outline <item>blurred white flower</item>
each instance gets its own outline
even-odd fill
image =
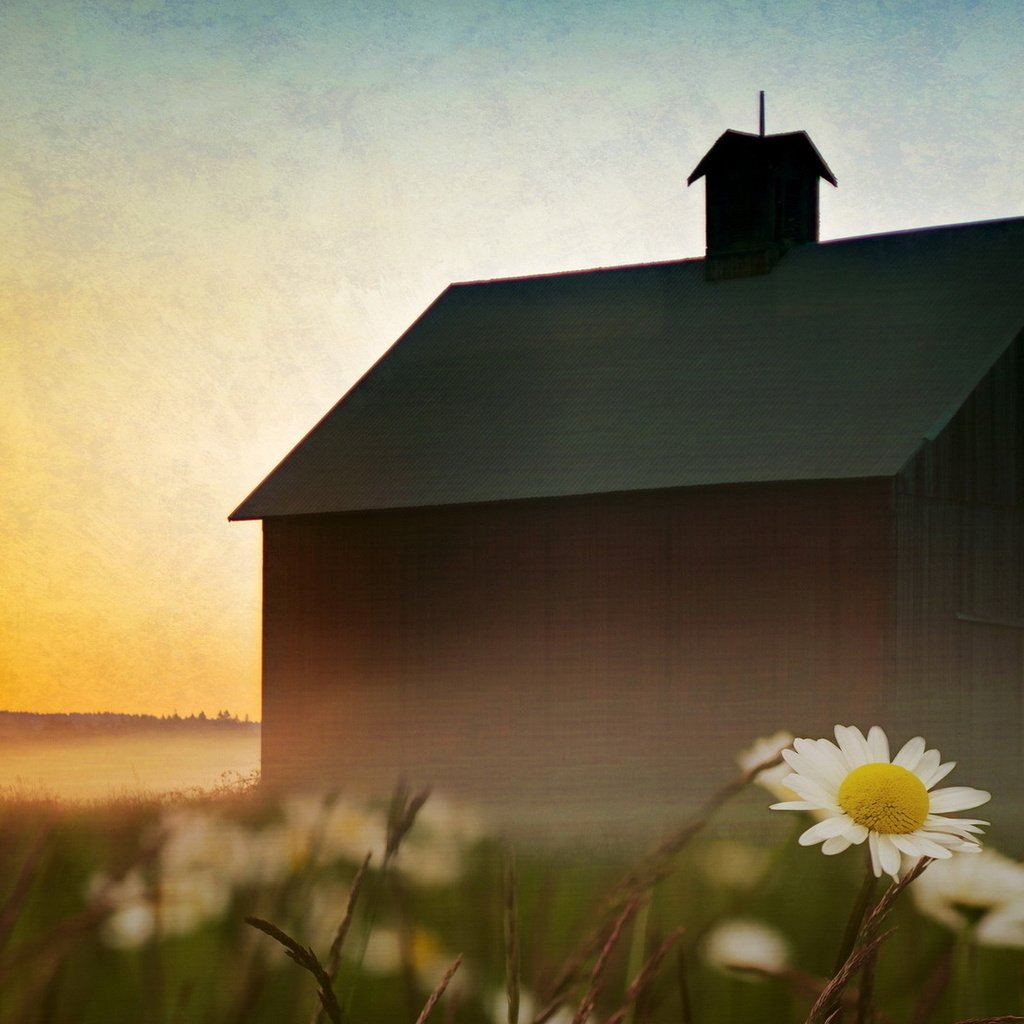
[[[432,989],[439,983],[447,969],[455,958],[444,949],[439,938],[434,932],[415,927],[412,937],[411,952],[412,966],[417,976],[425,986]],[[371,974],[390,975],[399,973],[402,965],[402,953],[401,936],[395,928],[377,927],[371,932],[362,955],[362,968]],[[354,943],[346,948],[350,957],[358,956],[358,944]]]
[[[153,879],[147,879],[139,869],[134,869],[119,881],[112,881],[102,874],[93,877],[88,886],[87,894],[91,902],[108,910],[109,914],[101,927],[101,936],[107,944],[117,948],[135,948],[155,938],[188,933],[209,919],[221,916],[227,908],[231,895],[231,881],[219,873],[207,869],[189,868],[166,872],[158,869]]]
[[[312,948],[324,959],[336,935],[338,927],[345,915],[350,895],[350,888],[337,882],[319,882],[311,892],[309,908],[303,927],[301,941]],[[345,941],[352,941],[351,936]]]
[[[120,879],[114,880],[101,872],[93,876],[87,885],[87,897],[90,903],[109,911],[101,926],[100,935],[104,942],[113,948],[126,949],[137,948],[150,940],[155,933],[156,925],[154,909],[148,897],[148,887],[140,871],[134,868]]]
[[[460,877],[462,865],[462,850],[457,844],[440,840],[429,843],[407,841],[400,848],[395,860],[395,864],[402,874],[415,884],[427,886],[452,884]]]
[[[152,938],[156,930],[156,921],[154,909],[148,902],[138,902],[120,907],[106,919],[101,929],[101,937],[108,946],[117,949],[133,949],[142,946]]]
[[[362,968],[370,974],[381,975],[397,974],[401,968],[401,941],[397,930],[377,926],[369,936],[362,957]]]
[[[163,935],[182,935],[194,930],[209,920],[221,917],[227,909],[232,895],[231,879],[223,872],[215,869],[189,868],[162,874],[151,894],[157,930]]]
[[[1010,948],[1024,948],[1024,899],[994,909],[982,918],[974,932],[975,941],[981,945]]]
[[[769,850],[736,840],[723,839],[708,842],[701,852],[699,866],[704,876],[715,885],[743,891],[751,890],[763,879],[770,865],[771,855]]]
[[[184,934],[225,913],[236,888],[278,884],[306,867],[361,863],[368,852],[377,868],[383,863],[387,827],[385,810],[365,803],[304,792],[283,798],[280,818],[260,826],[247,827],[205,807],[176,807],[164,813],[153,833],[161,845],[150,871],[135,870],[117,882],[98,874],[89,885],[88,899],[109,911],[102,928],[105,942],[126,949],[166,936]],[[485,832],[478,816],[469,808],[437,797],[425,804],[399,852],[397,866],[416,884],[450,884],[461,876],[463,852]],[[309,909],[309,941],[328,945],[344,912],[348,894],[333,887],[314,893]],[[413,939],[415,965],[425,982],[439,979],[449,963],[432,933],[417,932]],[[387,963],[389,939],[386,932],[372,939],[371,960]]]
[[[488,834],[482,818],[473,807],[436,794],[432,794],[419,811],[413,825],[399,849],[396,859],[396,866],[413,882],[422,885],[446,885],[455,882],[462,875],[464,856],[468,849]]]
[[[506,991],[502,989],[494,992],[490,1000],[491,1018],[493,1024],[508,1024],[508,1000]],[[517,1020],[517,1024],[529,1024],[533,1019],[538,1009],[535,998],[529,991],[521,990],[520,994]],[[571,1024],[574,1016],[574,1010],[564,1006],[556,1011],[548,1020],[548,1024]],[[593,1020],[591,1015],[586,1018],[588,1023]]]
[[[410,835],[427,834],[433,836],[441,836],[468,845],[488,836],[488,829],[477,808],[470,804],[455,800],[433,792],[417,814]]]
[[[239,884],[256,886],[271,885],[281,882],[308,865],[310,854],[309,836],[305,831],[293,828],[282,822],[273,822],[247,835],[244,855],[236,869],[235,876]]]
[[[915,904],[921,912],[952,929],[959,930],[971,924],[975,924],[974,937],[979,944],[985,945],[1024,948],[1024,864],[1014,861],[992,849],[985,849],[974,856],[933,862],[910,887]]]
[[[340,860],[360,864],[368,852],[377,866],[381,864],[386,843],[386,814],[344,797],[334,798],[315,793],[302,793],[289,795],[283,802],[284,822],[289,834],[287,840],[289,847],[300,860],[314,858],[318,864],[327,864]]]
[[[371,854],[373,864],[380,866],[383,860],[387,837],[386,813],[352,801],[336,801],[331,807],[324,823],[323,834],[322,858],[325,862],[334,859],[343,859],[356,864],[361,863],[367,853]]]
[[[742,968],[754,968],[771,972],[783,969],[788,963],[790,950],[788,942],[778,930],[761,921],[743,918],[734,918],[719,923],[704,939],[701,949],[709,966],[726,973],[739,972],[740,976],[749,980],[760,980],[756,974],[743,972]]]
[[[779,756],[783,750],[791,746],[794,741],[793,733],[780,730],[770,736],[757,738],[753,744],[738,753],[736,760],[742,771],[747,772]],[[776,765],[762,771],[753,780],[779,799],[788,800],[796,798],[796,793],[782,785],[782,779],[790,773],[792,769],[783,761]]]
[[[163,840],[158,859],[161,875],[175,881],[194,871],[210,873],[229,887],[245,880],[251,839],[242,826],[218,814],[189,808],[178,808],[162,815],[160,827]]]

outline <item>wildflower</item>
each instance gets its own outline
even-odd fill
[[[283,802],[284,818],[289,834],[288,841],[295,867],[302,866],[300,862],[313,861],[322,865],[340,860],[358,864],[371,851],[378,866],[382,862],[386,839],[386,820],[384,814],[352,799],[313,793],[290,794]]]
[[[351,894],[350,888],[337,881],[326,880],[319,883],[310,894],[302,928],[303,942],[315,950],[327,953],[336,935],[338,927],[344,916]]]
[[[421,808],[396,857],[396,867],[413,883],[426,886],[449,885],[458,880],[463,871],[466,853],[486,835],[485,824],[472,806],[455,802],[435,794]]]
[[[981,945],[1010,948],[1024,948],[1024,899],[994,910],[980,921],[973,932],[977,943]]]
[[[111,947],[123,949],[137,948],[154,939],[191,932],[207,921],[223,916],[230,901],[230,887],[225,879],[215,872],[197,869],[162,874],[154,880],[147,880],[137,868],[114,882],[101,873],[93,876],[88,886],[87,895],[92,903],[108,912],[101,933],[104,940]]]
[[[308,833],[281,822],[273,822],[251,832],[248,838],[245,856],[238,864],[236,876],[240,885],[261,886],[278,884],[306,867],[309,861],[311,841]]]
[[[508,1010],[507,993],[503,989],[494,992],[491,998],[491,1012],[490,1019],[496,1024],[505,1024],[508,1020]],[[529,991],[521,990],[519,1000],[519,1011],[517,1017],[518,1024],[526,1024],[534,1019],[538,1008],[535,998]],[[573,1011],[566,1005],[556,1010],[553,1015],[547,1018],[548,1024],[571,1024],[574,1017]],[[588,1014],[584,1024],[588,1024],[593,1020],[592,1016]]]
[[[767,849],[735,840],[719,839],[708,843],[702,852],[700,867],[703,874],[713,884],[742,891],[752,890],[762,881],[770,865],[771,855]]]
[[[448,954],[435,933],[416,927],[412,932],[409,952],[412,969],[424,985],[431,988],[438,984],[454,957]],[[393,975],[398,973],[402,966],[402,942],[398,930],[381,926],[373,930],[362,953],[361,965],[368,973],[376,975]],[[358,949],[349,949],[349,956],[359,956]]]
[[[928,750],[921,736],[909,740],[891,760],[887,736],[879,726],[873,726],[866,737],[855,727],[837,725],[834,730],[838,746],[827,739],[798,739],[782,754],[793,771],[782,782],[800,797],[772,805],[772,809],[822,811],[828,815],[803,833],[799,840],[801,846],[822,843],[822,852],[831,855],[868,840],[874,875],[888,874],[897,879],[903,856],[915,861],[923,857],[947,859],[955,852],[980,852],[976,836],[987,821],[946,817],[946,813],[980,806],[991,798],[988,792],[966,787],[953,787],[931,791],[955,766],[955,762],[942,763],[937,750]]]
[[[921,912],[952,929],[959,931],[973,925],[973,938],[982,945],[1024,948],[1024,864],[1012,860],[993,850],[983,850],[979,856],[967,858],[955,858],[933,865],[913,883],[910,890],[916,905]]]
[[[733,918],[717,925],[706,937],[703,944],[703,955],[709,965],[724,973],[742,972],[750,969],[771,972],[779,971],[787,965],[790,951],[788,942],[778,930],[758,920],[742,918]],[[755,980],[755,974],[743,974],[748,980]]]
[[[454,800],[434,792],[419,811],[410,834],[414,837],[421,834],[444,837],[448,841],[454,840],[469,845],[486,837],[488,833],[487,826],[476,807],[470,804]]]
[[[152,938],[156,930],[156,915],[148,896],[148,887],[139,869],[132,869],[123,877],[115,880],[102,873],[95,874],[90,880],[87,889],[87,896],[93,905],[102,908],[108,912],[101,929],[101,936],[106,945],[119,949],[131,949],[140,947]]]
[[[736,759],[740,769],[747,773],[760,765],[775,759],[783,750],[792,745],[794,738],[792,733],[781,730],[768,737],[760,737],[749,747],[739,753]],[[795,793],[782,785],[782,779],[789,774],[790,769],[783,761],[773,767],[763,770],[756,775],[754,781],[779,799],[788,800],[796,797]]]
[[[163,838],[159,859],[161,871],[166,876],[177,877],[195,870],[210,872],[222,877],[229,884],[242,869],[248,855],[248,837],[241,827],[219,815],[185,808],[171,810],[162,816],[159,831]]]

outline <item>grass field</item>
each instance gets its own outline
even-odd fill
[[[441,1022],[645,1022],[806,1021],[836,967],[846,928],[866,876],[863,846],[830,858],[795,841],[809,822],[805,814],[775,815],[777,841],[745,841],[729,825],[733,796],[771,817],[769,794],[736,781],[654,849],[507,841],[493,834],[481,813],[432,794],[421,807],[407,792],[380,803],[301,793],[271,802],[243,783],[214,794],[69,807],[23,797],[0,803],[0,1021],[9,1024],[304,1024],[318,1020],[369,1024],[417,1021],[442,986],[428,1019]],[[919,907],[913,889],[900,893],[875,931],[862,932],[854,953],[876,935],[888,936],[831,1003],[849,1021],[936,1023],[1021,1014],[1024,955],[1013,943],[1013,922],[984,931],[997,897],[958,894],[945,899],[964,923],[950,928]],[[869,892],[869,908],[889,889],[886,876]],[[1012,889],[1019,865],[999,861]]]

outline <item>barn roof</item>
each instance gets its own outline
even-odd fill
[[[938,432],[1024,326],[1024,217],[803,245],[790,250],[770,274],[721,282],[706,282],[701,259],[450,286],[232,514],[237,519],[752,482],[877,477],[897,474],[926,438]]]
[[[834,186],[838,184],[836,179],[806,132],[801,131],[768,135],[755,135],[730,129],[722,134],[687,179],[688,186],[717,168],[738,169],[753,165],[759,168],[765,163],[789,161],[806,165],[814,174],[825,179]]]

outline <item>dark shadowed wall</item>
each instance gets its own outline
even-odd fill
[[[1024,338],[1019,336],[979,383],[956,415],[925,443],[897,480],[898,527],[896,668],[892,689],[905,721],[916,721],[960,765],[952,781],[992,790],[993,802],[976,813],[992,822],[1014,850],[1024,849],[1024,508]]]
[[[733,773],[735,752],[756,737],[784,727],[803,735],[825,734],[836,721],[868,725],[879,719],[892,615],[892,481],[870,480],[728,487],[275,519],[265,521],[263,773],[272,788],[302,782],[387,790],[398,776],[477,799],[502,818],[572,830],[650,822],[680,813]]]

